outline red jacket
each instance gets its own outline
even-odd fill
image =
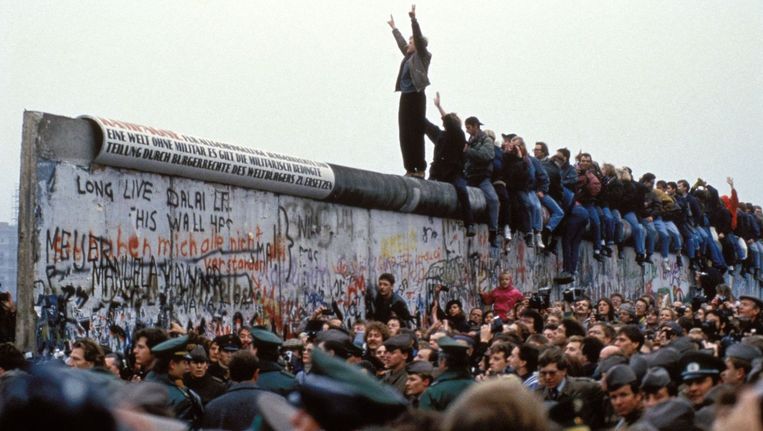
[[[493,312],[505,321],[507,318],[507,313],[514,307],[516,303],[524,299],[524,295],[517,289],[513,285],[509,285],[506,289],[501,288],[500,286],[489,292],[481,292],[480,295],[483,302],[487,305],[493,304]]]

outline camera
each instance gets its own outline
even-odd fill
[[[545,288],[541,288],[536,292],[532,294],[529,300],[529,307],[540,311],[549,307],[550,305],[550,286]]]
[[[569,288],[562,291],[563,300],[568,303],[572,303],[584,297],[584,293],[582,289],[578,288]]]

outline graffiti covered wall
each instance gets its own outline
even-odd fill
[[[45,156],[35,156],[27,171],[34,178],[29,205],[31,237],[19,255],[30,249],[28,287],[20,280],[19,288],[34,291],[27,296],[34,306],[33,332],[38,351],[51,350],[66,340],[87,335],[120,350],[135,328],[146,324],[167,327],[173,320],[188,328],[197,328],[208,336],[226,333],[241,324],[266,324],[281,334],[293,333],[318,306],[336,307],[348,324],[365,316],[365,294],[374,291],[379,273],[390,272],[398,279],[395,288],[420,320],[430,311],[434,287],[441,283],[451,288],[441,299],[459,298],[466,307],[480,305],[478,292],[494,287],[500,270],[511,271],[517,287],[526,292],[550,285],[561,268],[561,255],[537,253],[515,237],[509,251],[489,249],[486,226],[480,224],[476,238],[466,239],[460,221],[447,218],[351,206],[198,180],[99,165],[87,158],[44,151]],[[634,262],[632,249],[626,250],[624,259],[609,258],[602,265],[594,260],[589,243],[581,251],[577,286],[587,289],[593,298],[618,291],[631,299],[648,292],[672,300],[691,295],[689,272],[675,265],[667,272],[658,265],[641,268]],[[756,286],[741,279],[733,281],[736,292],[758,291]],[[70,141],[71,132],[58,148],[70,149],[91,144]],[[28,134],[35,143],[51,139],[42,132]]]
[[[112,168],[85,168],[63,162],[40,161],[38,165],[38,237],[34,292],[38,318],[38,341],[50,343],[85,335],[112,342],[113,324],[122,327],[128,335],[136,325],[167,325],[174,320],[188,327],[201,327],[209,335],[229,331],[238,312],[245,323],[270,324],[280,332],[293,332],[316,307],[334,302],[348,321],[363,318],[365,293],[383,271],[398,277],[396,288],[418,316],[425,314],[431,301],[432,287],[441,283],[452,287],[447,296],[459,298],[467,304],[478,304],[477,292],[492,287],[501,268],[510,270],[523,291],[550,284],[559,264],[554,257],[537,256],[517,240],[511,253],[490,255],[485,227],[475,239],[465,241],[459,221],[351,207],[218,184]],[[596,274],[584,274],[600,292],[622,290],[622,280],[641,279],[634,274],[622,277],[621,272],[634,270],[633,265],[614,265]],[[687,286],[679,272],[666,279],[657,271],[648,285]],[[625,282],[625,291],[641,292],[641,283]],[[589,255],[584,254],[583,267],[592,267]]]

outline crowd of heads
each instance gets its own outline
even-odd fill
[[[538,292],[521,292],[512,285],[510,274],[501,273],[498,285],[481,296],[486,300],[468,309],[452,293],[437,287],[430,310],[423,319],[403,318],[390,309],[395,301],[394,277],[387,273],[379,278],[378,305],[373,319],[390,311],[384,320],[352,320],[326,313],[322,306],[303,322],[299,332],[281,337],[263,327],[241,325],[228,334],[209,337],[197,330],[185,330],[177,321],[167,330],[153,327],[136,330],[126,351],[113,352],[88,337],[69,342],[65,358],[33,366],[11,343],[0,344],[0,426],[7,430],[29,423],[43,426],[54,421],[75,421],[85,411],[118,428],[135,415],[150,417],[152,423],[180,418],[182,426],[224,427],[224,422],[210,422],[229,390],[251,384],[267,403],[248,412],[265,430],[284,422],[297,429],[358,429],[374,425],[391,429],[486,429],[510,422],[522,430],[563,429],[569,427],[655,429],[719,429],[738,418],[738,408],[748,389],[757,387],[763,368],[763,301],[751,296],[734,297],[721,279],[706,278],[696,290],[716,292],[704,301],[672,302],[668,296],[628,297],[618,294],[592,299],[580,290],[566,290],[556,298],[538,298]],[[189,396],[187,408],[197,396],[199,409],[180,409],[167,394],[167,386]],[[58,408],[45,417],[31,413],[58,402],[62,407],[76,404],[79,408],[65,412]],[[60,386],[64,383],[81,387],[78,397]],[[276,371],[282,380],[279,387],[267,374]]]

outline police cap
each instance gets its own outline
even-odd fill
[[[256,347],[261,348],[277,348],[283,344],[283,340],[272,332],[262,328],[252,327],[251,330],[251,334],[253,338],[253,343]]]
[[[625,385],[629,385],[637,381],[637,377],[633,370],[629,366],[620,364],[622,365],[617,365],[610,369],[606,374],[606,383],[608,391],[614,391]]]
[[[746,361],[750,363],[756,358],[762,356],[761,351],[756,347],[747,344],[741,343],[736,343],[729,346],[726,350],[725,358],[734,358]]]
[[[643,378],[641,384],[641,389],[650,392],[655,392],[660,389],[669,385],[671,381],[671,376],[665,368],[659,367],[652,367],[647,372]]]
[[[191,358],[187,350],[188,336],[180,336],[182,337],[171,338],[154,346],[150,351],[156,356],[174,359],[186,359],[190,360]]]
[[[708,376],[719,376],[721,371],[726,368],[724,363],[721,359],[717,358],[710,354],[699,351],[691,351],[684,354],[680,361],[681,367],[681,378],[685,381],[701,378]]]

